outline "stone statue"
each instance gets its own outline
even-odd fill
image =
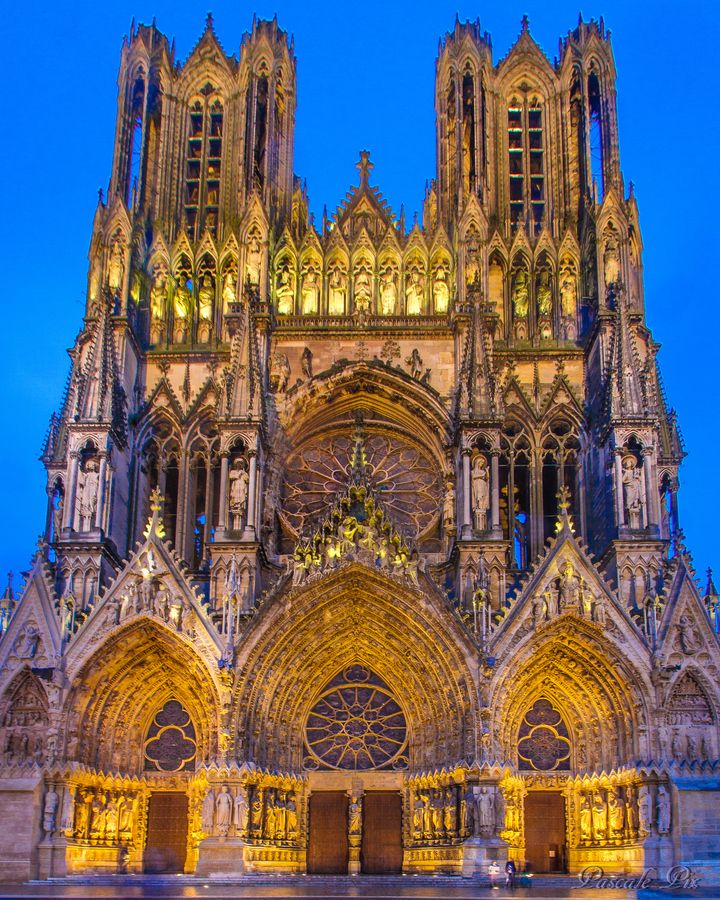
[[[164,321],[166,314],[167,286],[167,275],[163,269],[159,269],[156,273],[150,295],[150,302],[151,320],[158,322]]]
[[[444,805],[444,812],[443,816],[444,822],[444,829],[447,836],[452,837],[456,835],[457,831],[457,807],[456,803],[455,792],[452,787],[448,787],[445,792]]]
[[[431,794],[430,804],[431,818],[431,829],[433,837],[438,838],[442,837],[443,833],[444,811],[444,793],[440,790],[433,790]]]
[[[550,280],[550,271],[544,268],[540,273],[537,288],[537,307],[538,317],[542,319],[550,317],[552,310],[552,290]]]
[[[201,813],[201,825],[203,832],[207,835],[211,835],[213,831],[215,808],[215,797],[213,789],[208,789],[202,804]]]
[[[237,835],[245,835],[247,831],[249,812],[249,807],[246,792],[244,788],[240,787],[237,792],[234,803],[234,823]]]
[[[671,739],[671,755],[673,759],[678,760],[682,758],[682,752],[680,744],[680,738],[678,733],[674,732]]]
[[[579,822],[581,840],[589,842],[592,838],[592,830],[591,826],[592,816],[592,810],[588,796],[584,794],[580,809]]]
[[[46,834],[50,835],[56,830],[56,817],[59,804],[59,797],[53,786],[51,786],[45,797],[43,813],[43,829]]]
[[[250,240],[247,250],[245,270],[245,281],[249,281],[251,285],[258,286],[260,282],[262,263],[262,246],[257,236],[253,236]]]
[[[641,475],[635,456],[628,453],[622,460],[622,476],[625,510],[627,522],[630,528],[637,529],[642,527],[642,518],[641,514],[643,502],[642,494]]]
[[[60,830],[66,837],[70,837],[72,834],[75,812],[74,794],[66,787],[64,794],[64,799],[60,825]]]
[[[114,294],[118,294],[121,290],[123,285],[124,269],[124,248],[120,242],[116,241],[112,248],[108,265],[108,286]]]
[[[659,834],[666,834],[670,832],[671,818],[671,802],[669,793],[664,785],[658,786],[657,801],[657,826]]]
[[[592,816],[593,832],[596,840],[605,840],[607,833],[607,808],[600,792],[596,792],[593,797]]]
[[[421,840],[423,836],[423,827],[425,802],[422,795],[418,793],[415,797],[413,804],[412,830],[414,839]]]
[[[304,349],[301,359],[301,370],[305,379],[309,381],[313,376],[312,367],[313,355],[311,350],[306,346]]]
[[[352,795],[349,807],[348,822],[348,831],[349,835],[357,835],[361,834],[362,809],[362,799],[356,795]]]
[[[389,316],[396,314],[397,296],[396,274],[392,267],[388,265],[385,269],[381,276],[380,291],[380,311],[383,316]]]
[[[537,595],[533,603],[533,621],[534,627],[538,627],[548,620],[548,614],[549,612],[547,600],[543,593]]]
[[[269,790],[266,795],[265,813],[264,834],[265,838],[269,840],[275,840],[277,835],[277,813],[276,796],[274,790]]]
[[[406,358],[406,363],[410,368],[411,377],[417,380],[421,379],[423,364],[422,359],[417,348],[414,348],[411,353],[410,357]]]
[[[627,800],[625,808],[627,828],[630,835],[634,836],[637,831],[638,825],[638,816],[636,802],[635,789],[631,786],[626,787],[626,796]]]
[[[287,387],[290,375],[290,367],[287,355],[277,351],[272,358],[270,377],[271,389],[277,393],[284,393]]]
[[[700,745],[701,755],[702,759],[709,760],[711,756],[709,745],[707,738],[707,736],[703,734]]]
[[[473,230],[468,233],[465,244],[465,280],[468,287],[480,279],[479,258],[480,242],[479,235]]]
[[[465,835],[473,835],[475,828],[475,806],[472,786],[468,785],[461,797],[460,806],[460,816],[462,833]]]
[[[319,310],[319,303],[320,289],[317,272],[313,266],[308,267],[303,276],[301,291],[302,311],[303,315],[317,315]]]
[[[489,471],[486,457],[478,453],[473,462],[472,473],[472,500],[475,530],[480,531],[486,530],[488,526],[487,515],[490,503],[490,494]]]
[[[90,531],[94,526],[95,515],[97,507],[97,500],[99,477],[96,459],[91,457],[86,462],[84,468],[80,473],[78,489],[79,497],[79,531]]]
[[[224,309],[228,313],[237,302],[237,297],[235,283],[235,276],[234,272],[228,272],[225,276],[223,284],[223,290],[222,294]]]
[[[188,323],[191,307],[191,293],[189,288],[187,282],[181,280],[176,287],[173,302],[174,323],[173,334],[174,343],[184,343],[188,338]]]
[[[211,277],[206,273],[202,279],[198,293],[198,341],[205,344],[210,338],[212,327],[214,296],[214,286]]]
[[[443,510],[443,525],[446,535],[455,528],[456,493],[452,480],[448,480],[444,497]]]
[[[413,266],[408,275],[405,293],[406,303],[406,311],[407,315],[419,315],[423,312],[424,290],[424,278],[417,266]]]
[[[639,790],[638,795],[638,811],[639,825],[641,832],[648,834],[652,832],[653,810],[653,802],[651,793],[647,785],[642,785]]]
[[[691,734],[687,734],[687,756],[686,758],[690,761],[697,759],[697,744],[695,738]]]
[[[433,283],[433,289],[434,311],[438,314],[443,314],[447,312],[449,308],[449,301],[450,297],[449,293],[448,276],[447,267],[443,264],[439,264],[435,271]]]
[[[296,841],[298,830],[297,809],[294,794],[289,792],[286,804],[286,813],[287,841]]]
[[[53,508],[52,514],[53,522],[53,540],[56,541],[60,539],[62,531],[62,525],[64,509],[64,496],[62,493],[58,493],[56,503]]]
[[[231,530],[239,530],[242,526],[242,518],[245,514],[248,497],[248,489],[249,475],[241,459],[235,465],[229,473],[229,496],[228,507],[231,519]]]
[[[575,274],[571,270],[567,270],[561,275],[560,290],[560,298],[562,315],[570,318],[575,319],[576,313],[577,283]]]
[[[372,298],[372,280],[370,272],[365,264],[361,263],[355,274],[354,281],[354,304],[357,311],[367,313],[370,309]]]
[[[513,315],[516,320],[526,319],[529,311],[529,290],[527,273],[523,267],[516,271],[513,281],[512,297]]]
[[[573,566],[570,560],[566,560],[562,570],[562,575],[560,581],[560,588],[558,600],[559,609],[560,613],[569,609],[578,610],[579,608],[580,584],[579,579],[575,576]]]
[[[216,799],[216,825],[218,832],[221,836],[226,836],[232,819],[233,807],[233,800],[228,790],[227,785],[223,785]]]
[[[612,837],[622,837],[624,831],[625,821],[625,803],[622,797],[614,791],[610,790],[608,794],[608,814],[609,826]]]
[[[495,821],[494,796],[490,789],[482,787],[477,798],[477,808],[479,829],[481,834],[487,836],[493,833]]]
[[[346,278],[345,274],[340,266],[336,265],[332,270],[330,274],[328,288],[329,286],[328,313],[332,316],[343,316],[346,312]]]
[[[294,273],[290,268],[289,264],[285,262],[277,273],[276,288],[276,299],[277,311],[279,315],[292,315],[294,310],[295,290],[295,278]]]
[[[607,287],[614,286],[620,279],[620,263],[619,252],[617,242],[614,237],[609,237],[605,244],[604,257],[604,280]]]

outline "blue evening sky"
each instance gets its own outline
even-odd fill
[[[203,31],[207,7],[179,0],[132,0],[100,4],[27,1],[7,8],[1,27],[5,77],[4,135],[0,143],[0,169],[4,174],[0,196],[0,244],[5,250],[1,351],[4,374],[4,437],[0,445],[0,580],[7,570],[26,570],[46,515],[45,476],[38,457],[49,416],[60,402],[69,364],[67,353],[82,322],[87,253],[98,187],[108,188],[115,126],[116,83],[121,43],[132,18],[149,23],[155,15],[159,29],[176,40],[177,58],[183,61]],[[704,585],[704,567],[720,561],[715,535],[720,499],[717,459],[720,442],[715,355],[720,318],[718,294],[719,138],[715,54],[720,43],[716,2],[693,0],[676,4],[638,0],[596,0],[581,7],[585,18],[603,16],[611,33],[617,69],[621,162],[626,181],[635,181],[643,230],[647,319],[662,346],[659,359],[670,404],[677,408],[689,455],[681,470],[680,517]],[[306,180],[318,222],[325,202],[332,211],[356,178],[357,151],[367,146],[375,164],[373,179],[397,211],[404,202],[408,221],[421,204],[425,181],[435,175],[434,68],[439,36],[453,27],[456,11],[462,19],[477,19],[492,34],[495,61],[504,56],[518,35],[522,13],[528,13],[533,36],[551,59],[557,54],[558,38],[577,24],[578,0],[521,0],[517,3],[448,2],[386,3],[229,2],[213,4],[216,31],[227,53],[236,53],[254,12],[265,18],[277,12],[280,26],[294,35],[298,69],[298,101],[295,138],[295,171]]]

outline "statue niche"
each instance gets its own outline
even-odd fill
[[[561,337],[565,340],[577,340],[577,275],[572,261],[566,260],[561,264],[560,275],[560,285],[559,289],[560,299]]]
[[[336,262],[330,270],[328,284],[328,314],[332,316],[343,316],[346,312],[347,286],[347,278],[344,270],[340,263]]]
[[[548,266],[541,268],[537,276],[536,283],[536,299],[537,321],[537,329],[541,340],[550,340],[552,337],[552,317],[553,297],[551,271]]]
[[[361,259],[357,265],[354,274],[354,306],[356,311],[362,314],[370,312],[372,300],[372,272],[370,264],[367,260]]]
[[[152,287],[150,291],[150,328],[149,339],[151,344],[158,344],[162,342],[165,336],[165,323],[167,312],[168,284],[167,272],[163,266],[159,266],[155,269]]]
[[[444,314],[448,312],[450,300],[449,273],[449,269],[447,263],[442,259],[437,265],[434,271],[432,285],[434,312],[437,314]]]
[[[410,269],[406,277],[405,299],[406,303],[406,314],[412,316],[422,315],[424,303],[425,283],[425,277],[418,265],[414,264]]]
[[[311,262],[305,265],[302,277],[301,290],[301,306],[303,315],[317,315],[319,311],[320,287],[320,283],[318,271],[314,264]]]
[[[290,259],[286,256],[280,264],[277,271],[275,281],[275,296],[277,313],[284,316],[293,314],[295,302],[295,272]]]
[[[381,272],[380,279],[380,314],[384,316],[396,315],[397,303],[397,272],[395,268],[392,264],[388,263]]]
[[[631,529],[642,529],[642,509],[644,502],[642,494],[642,473],[636,457],[633,453],[626,453],[622,459],[622,479],[623,499],[626,522]]]
[[[514,270],[512,277],[512,289],[511,293],[513,321],[513,333],[515,338],[519,340],[527,340],[529,335],[528,319],[530,298],[528,272],[523,266]]]
[[[78,531],[89,531],[95,528],[95,520],[97,508],[99,480],[99,466],[97,456],[94,451],[90,451],[82,461],[78,475],[76,518]]]
[[[181,271],[176,278],[173,302],[173,343],[185,343],[189,337],[189,325],[192,307],[192,297],[193,283],[187,271]]]
[[[201,276],[198,292],[198,314],[197,339],[199,343],[208,343],[212,335],[213,325],[215,287],[213,278],[208,272]]]
[[[245,460],[239,456],[233,463],[228,475],[229,482],[228,495],[228,519],[231,531],[239,531],[242,527],[242,521],[247,509],[249,477]]]

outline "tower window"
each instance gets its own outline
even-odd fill
[[[596,202],[602,202],[604,193],[603,158],[601,112],[601,102],[599,82],[596,74],[592,73],[588,80],[590,159],[593,196]]]
[[[195,101],[191,107],[187,151],[185,197],[185,214],[187,234],[192,239],[198,237],[203,227],[216,236],[219,216],[220,188],[223,130],[223,108],[220,101],[209,96],[214,89],[208,84],[203,90],[204,97]]]
[[[529,102],[513,98],[508,108],[507,130],[508,134],[509,207],[511,227],[513,231],[527,222],[535,234],[539,233],[545,217],[545,181],[543,119],[542,109],[537,98]]]
[[[125,182],[125,196],[126,204],[129,208],[137,197],[137,193],[141,185],[144,130],[145,102],[145,82],[143,77],[138,77],[133,85],[131,104],[131,131],[129,151],[129,158],[127,162],[127,176]]]

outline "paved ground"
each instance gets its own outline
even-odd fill
[[[241,881],[202,879],[186,876],[166,877],[126,876],[111,878],[84,878],[10,885],[0,883],[0,900],[59,898],[163,898],[169,900],[176,898],[206,898],[210,900],[273,900],[279,898],[306,900],[338,900],[348,898],[363,900],[480,900],[509,900],[513,897],[541,900],[562,900],[567,897],[576,900],[653,900],[670,897],[720,900],[720,888],[700,887],[694,890],[679,890],[657,889],[636,891],[605,888],[582,888],[575,878],[537,878],[532,889],[518,887],[513,892],[502,888],[492,890],[486,879],[465,879],[445,877],[384,877],[330,878],[319,876],[290,877],[286,876],[247,878]]]

